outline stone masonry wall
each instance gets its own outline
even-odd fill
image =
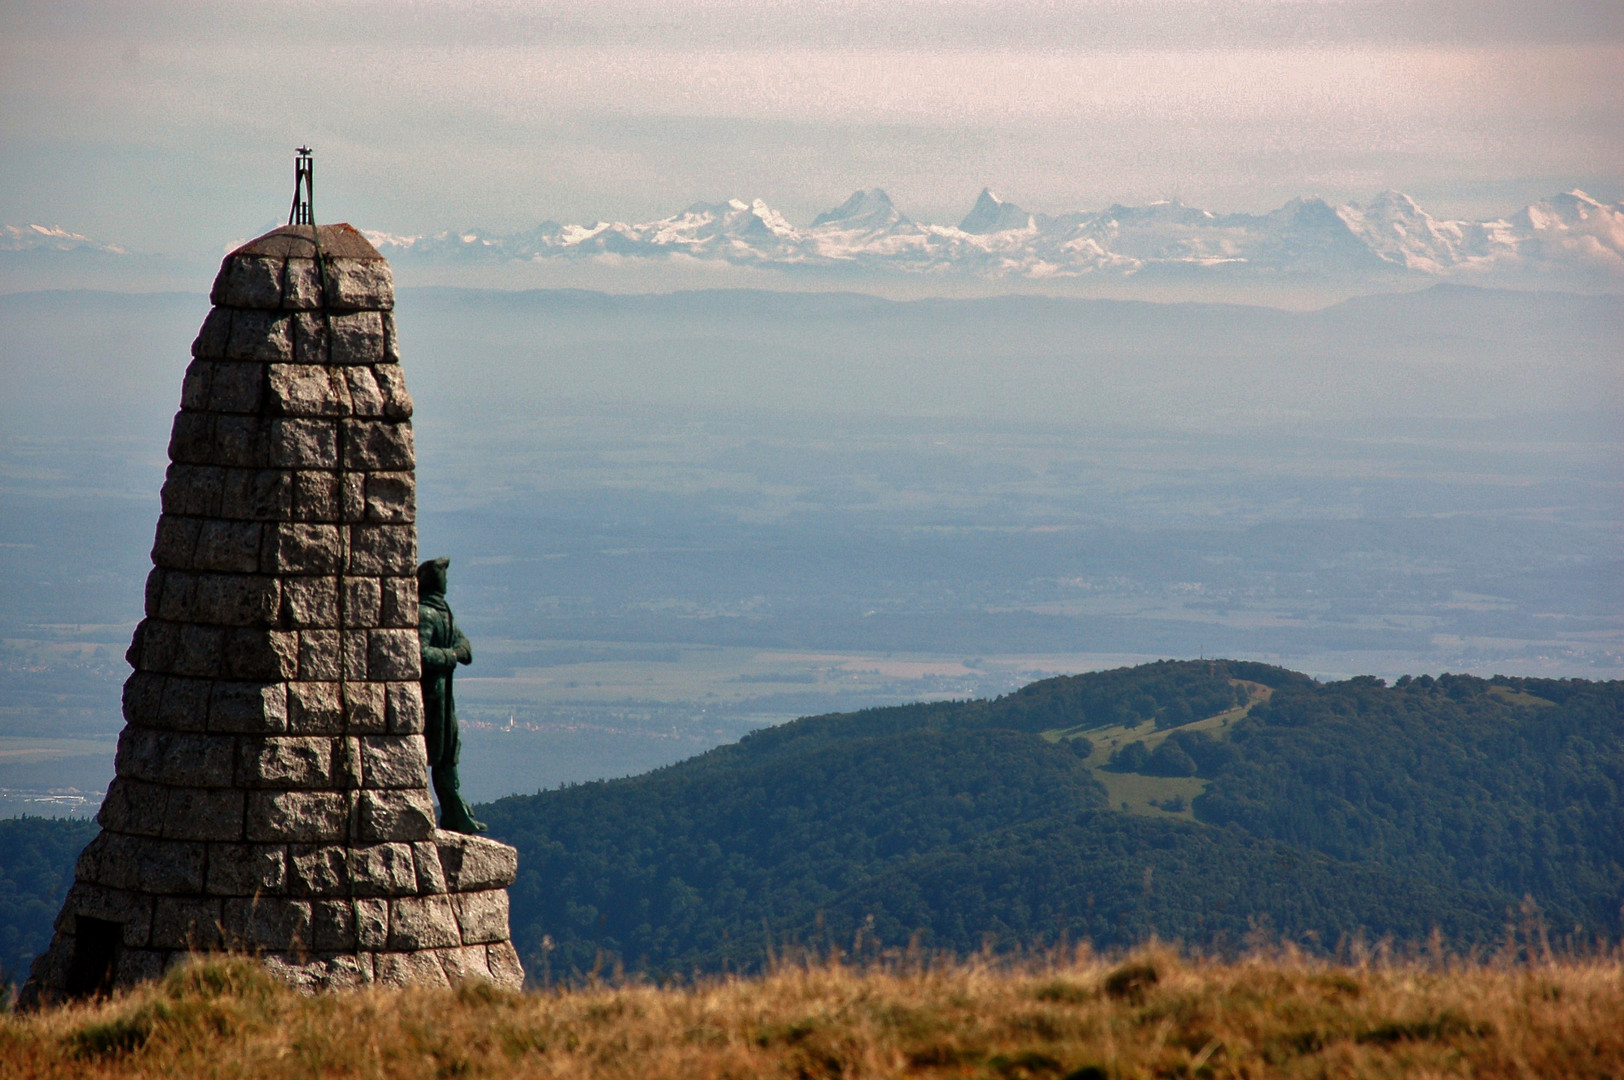
[[[103,991],[157,975],[189,951],[230,947],[253,951],[285,979],[311,990],[376,982],[446,984],[474,975],[517,988],[524,976],[509,940],[507,887],[516,875],[516,852],[505,844],[436,830],[423,740],[417,628],[415,492],[411,407],[394,337],[392,278],[386,261],[349,225],[321,226],[319,262],[310,225],[279,228],[225,258],[182,387],[146,593],[146,615],[131,643],[115,778],[98,816],[103,830],[82,853],[50,947],[36,962],[22,996],[25,1005]]]

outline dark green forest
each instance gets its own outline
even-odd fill
[[[1618,938],[1624,885],[1624,683],[1451,676],[1318,683],[1297,673],[1246,661],[1165,662],[1039,682],[996,700],[922,704],[800,719],[642,776],[507,798],[479,808],[495,836],[520,848],[520,875],[511,892],[513,937],[536,980],[623,968],[663,975],[757,968],[777,950],[1020,950],[1085,939],[1105,948],[1130,945],[1153,935],[1223,952],[1286,937],[1311,950],[1333,951],[1355,941],[1421,942],[1437,929],[1457,948],[1496,948],[1508,921],[1540,920],[1554,940]],[[0,824],[0,961],[14,974],[41,944],[90,825],[28,819]],[[1129,812],[1108,797],[1106,783],[1170,784],[1191,795]]]

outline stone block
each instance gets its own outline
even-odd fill
[[[336,469],[338,465],[337,422],[329,420],[298,418],[279,418],[269,421],[268,449],[269,463],[277,467],[297,469]]]
[[[335,842],[344,840],[348,830],[348,799],[344,792],[316,791],[256,791],[249,794],[246,831],[248,840],[263,842]]]
[[[394,303],[392,271],[384,259],[357,259],[340,257],[326,260],[323,267],[327,306],[334,311],[370,310],[375,311],[392,310]]]
[[[220,628],[194,624],[179,624],[177,651],[168,670],[175,674],[202,677],[220,674],[224,647],[224,632]]]
[[[206,889],[211,895],[247,897],[282,893],[288,890],[287,852],[285,846],[272,844],[230,843],[209,844]]]
[[[383,324],[379,311],[357,311],[352,313],[331,315],[327,321],[328,341],[328,362],[336,366],[380,364],[386,360],[386,351]]]
[[[230,841],[239,840],[244,834],[245,793],[231,788],[170,788],[162,833],[167,839]]]
[[[143,614],[148,617],[161,617],[160,610],[162,599],[165,572],[162,568],[154,567],[148,574],[144,587],[143,596]]]
[[[369,521],[399,524],[408,524],[415,521],[415,480],[411,472],[372,472],[366,478],[366,516]]]
[[[434,840],[417,841],[412,844],[413,859],[416,868],[417,892],[424,895],[446,893],[448,888],[443,868],[440,861],[438,844]]]
[[[350,395],[352,414],[359,417],[380,418],[384,416],[384,397],[371,367],[363,366],[351,366],[341,369],[347,378]]]
[[[170,676],[165,679],[162,700],[155,726],[175,731],[208,731],[212,695],[215,683],[213,679]]]
[[[345,730],[351,734],[380,734],[387,730],[385,684],[377,682],[348,682],[343,687],[345,721]]]
[[[239,739],[237,783],[242,787],[296,790],[333,787],[333,739],[324,736],[288,735],[284,736],[244,736]]]
[[[268,422],[262,417],[231,414],[212,414],[215,420],[209,462],[223,466],[258,469],[273,465],[268,440]]]
[[[149,943],[155,897],[130,890],[106,887],[80,880],[71,886],[56,920],[55,929],[66,934],[76,934],[77,919],[82,917],[120,924],[123,928],[123,943],[127,946],[144,946]]]
[[[227,359],[241,361],[259,361],[271,363],[286,363],[293,359],[293,336],[289,316],[277,312],[254,310],[236,310],[233,315],[226,351]]]
[[[224,900],[223,921],[227,945],[237,948],[259,948],[267,950],[297,950],[309,947],[312,938],[311,927],[312,912],[310,901],[278,897],[262,897],[246,899],[233,898]]]
[[[299,363],[270,365],[268,373],[266,402],[268,411],[274,415],[297,417],[338,417],[350,415],[351,409],[348,380],[341,371],[336,371],[328,365]]]
[[[341,634],[340,643],[340,655],[344,673],[344,679],[348,681],[365,681],[369,680],[368,667],[368,637],[366,631],[346,631]]]
[[[210,382],[208,408],[217,413],[253,415],[261,412],[264,402],[265,366],[257,363],[239,362],[215,363]]]
[[[282,682],[245,682],[223,681],[216,684],[211,701],[209,721],[210,730],[221,732],[258,733],[275,733],[287,730],[289,721],[288,685]]]
[[[235,736],[126,727],[120,734],[115,762],[116,774],[154,783],[194,787],[228,787],[231,783]]]
[[[389,472],[410,471],[416,464],[411,424],[382,420],[351,419],[342,422],[344,442],[344,468],[359,472]]]
[[[159,517],[151,558],[156,566],[166,569],[188,570],[192,568],[193,554],[203,523],[201,519],[164,514]]]
[[[301,681],[288,684],[288,731],[297,734],[337,735],[344,731],[345,721],[341,705],[340,684],[335,681]]]
[[[348,868],[346,848],[336,844],[306,845],[294,844],[289,847],[287,859],[289,892],[296,895],[319,897],[347,896],[349,889]]]
[[[308,630],[299,632],[300,641],[299,652],[300,681],[337,681],[340,677],[340,659],[339,654],[340,636],[337,630]]]
[[[384,311],[382,315],[382,320],[384,339],[384,363],[395,365],[400,363],[399,341],[397,327],[392,311]]]
[[[258,565],[265,573],[293,575],[335,575],[343,570],[343,537],[339,526],[299,522],[285,522],[265,526]]]
[[[293,632],[263,629],[234,629],[226,632],[222,644],[222,653],[219,673],[232,680],[272,681],[292,679],[298,676],[298,636]]]
[[[161,492],[162,509],[164,514],[202,517],[219,515],[224,469],[215,466],[172,463],[168,468]]]
[[[273,309],[282,306],[283,260],[274,258],[233,254],[225,259],[215,280],[211,293],[211,303],[220,307],[260,309]]]
[[[462,944],[455,912],[448,898],[443,895],[418,897],[397,897],[390,900],[389,948],[409,950],[443,948]]]
[[[500,987],[514,991],[521,991],[524,985],[525,975],[517,953],[510,941],[504,941],[486,944],[487,962],[493,983]]]
[[[354,903],[347,899],[335,900],[317,900],[312,902],[312,925],[313,947],[318,950],[353,950],[357,948]]]
[[[127,834],[156,837],[162,834],[169,789],[163,786],[124,777],[114,777],[96,817],[103,829]]]
[[[372,984],[374,977],[372,954],[348,952],[323,955],[314,958],[311,964],[320,966],[319,984],[323,993],[356,989]]]
[[[293,511],[293,479],[289,471],[274,469],[246,469],[234,468],[223,470],[218,509],[219,516],[230,520],[271,522],[289,520]]]
[[[196,587],[196,574],[187,571],[175,570],[164,571],[155,567],[154,574],[160,575],[160,586],[157,591],[156,605],[149,603],[146,614],[151,617],[171,622],[192,621]],[[152,579],[149,575],[149,587]]]
[[[392,681],[421,678],[421,651],[417,631],[404,629],[380,629],[368,631],[368,671],[372,679]]]
[[[445,949],[436,951],[440,959],[448,980],[453,987],[471,980],[492,982],[488,964],[486,947],[480,945]]]
[[[360,739],[364,784],[366,788],[380,789],[421,788],[428,783],[428,763],[422,735],[369,735]]]
[[[103,831],[81,853],[75,869],[76,877],[81,882],[151,894],[178,895],[202,893],[205,858],[204,845]],[[90,915],[87,910],[77,914]]]
[[[330,355],[330,338],[327,315],[320,312],[300,311],[291,318],[294,361],[303,364],[327,365]]]
[[[209,398],[210,386],[215,365],[214,361],[194,359],[188,367],[183,377],[181,395],[181,409],[187,411],[205,411],[209,406]]]
[[[167,677],[160,674],[137,670],[124,682],[122,694],[122,706],[123,716],[129,724],[145,727],[161,726],[162,700]]]
[[[381,592],[379,579],[366,577],[344,579],[344,626],[350,628],[370,628],[378,626],[381,614]]]
[[[365,790],[357,798],[356,836],[359,840],[367,842],[398,841],[413,841],[428,838],[434,834],[435,824],[433,803],[427,789]]]
[[[254,573],[259,567],[259,555],[261,543],[261,525],[256,522],[205,520],[200,529],[193,557],[193,567],[200,570],[228,571],[238,573]]]
[[[214,307],[207,315],[191,348],[191,356],[198,358],[224,358],[229,342],[232,317],[232,311],[228,308]]]
[[[276,577],[248,574],[203,574],[197,576],[191,618],[196,621],[232,627],[268,627],[278,623],[281,611],[281,587]]]
[[[379,952],[374,960],[375,980],[378,985],[394,987],[421,986],[426,987],[445,987],[449,984],[437,954],[431,951],[410,951],[406,952]]]
[[[345,473],[342,478],[341,503],[340,514],[343,521],[347,523],[360,523],[366,519],[366,473]]]
[[[380,578],[381,601],[378,626],[385,628],[417,628],[419,621],[419,605],[416,578],[408,574]]]
[[[155,948],[200,951],[221,948],[222,901],[216,898],[173,897],[157,897],[152,924],[151,943]]]
[[[321,308],[323,300],[321,280],[313,258],[289,258],[286,262],[281,305],[288,310],[311,311]]]
[[[349,574],[370,576],[384,576],[416,574],[416,529],[409,525],[357,525],[350,528]]]
[[[420,683],[416,681],[388,683],[386,689],[386,719],[388,732],[396,735],[421,733],[424,729],[424,714]]]
[[[334,577],[298,577],[286,579],[281,589],[281,618],[284,624],[293,629],[336,629],[339,624],[338,597],[338,579]]]
[[[504,889],[512,884],[517,875],[517,850],[511,846],[483,837],[437,830],[435,837],[448,888],[455,892],[477,892],[494,889]]]
[[[354,901],[357,943],[358,948],[376,950],[386,948],[388,933],[388,900],[380,898],[361,898]]]
[[[316,470],[302,470],[293,474],[292,520],[333,523],[339,521],[342,516],[339,476],[335,473]]]
[[[204,465],[215,464],[215,417],[208,413],[180,411],[174,417],[167,455],[173,463]]]
[[[383,415],[386,419],[401,420],[410,419],[413,413],[413,401],[407,389],[403,370],[398,363],[398,359],[394,362],[378,365],[371,369],[383,398]]]
[[[349,848],[349,874],[353,895],[391,897],[416,894],[417,880],[414,857],[411,846],[405,843],[382,843]]]

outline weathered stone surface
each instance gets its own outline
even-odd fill
[[[289,519],[293,500],[293,481],[291,472],[279,469],[231,468],[219,470],[222,475],[216,512],[223,518],[247,521],[271,522]]]
[[[268,368],[266,408],[271,414],[294,417],[343,417],[351,414],[349,381],[342,372],[324,364],[273,364]]]
[[[169,456],[172,462],[184,464],[203,465],[217,464],[214,453],[215,441],[215,418],[212,414],[181,411],[174,418],[168,449]]]
[[[395,472],[410,469],[415,458],[411,425],[383,420],[350,419],[342,422],[344,441],[344,468],[355,471],[372,472],[376,471]]]
[[[328,307],[336,311],[367,309],[373,311],[390,311],[394,305],[393,280],[388,263],[382,259],[332,258],[324,262],[325,291]]]
[[[301,681],[288,684],[289,731],[300,734],[341,734],[345,726],[339,686],[336,681]]]
[[[211,303],[220,307],[271,309],[281,306],[282,292],[283,261],[279,259],[237,255],[231,255],[224,260],[211,290]]]
[[[271,681],[295,678],[298,673],[298,636],[292,632],[255,629],[236,629],[225,632],[222,641],[220,661],[217,668],[219,674],[234,680]]]
[[[304,469],[336,469],[338,465],[337,427],[335,421],[298,418],[280,418],[269,421],[266,449],[269,464],[279,468]]]
[[[103,831],[83,850],[76,866],[76,877],[80,882],[153,895],[198,894],[202,892],[205,852],[204,844],[170,841]]]
[[[375,960],[375,980],[380,985],[401,987],[414,986],[443,987],[449,985],[443,967],[435,953],[431,951],[414,952],[379,952]]]
[[[435,836],[448,887],[455,892],[472,892],[505,888],[514,882],[517,872],[517,853],[514,847],[483,837],[437,830]]]
[[[433,834],[435,827],[433,802],[425,788],[391,790],[369,790],[361,792],[357,800],[357,839],[364,841],[413,841],[427,838]]]
[[[337,628],[339,624],[338,601],[338,579],[334,577],[301,577],[286,579],[281,591],[282,610],[281,617],[284,625],[294,629]]]
[[[187,516],[213,516],[220,513],[221,492],[226,470],[218,466],[172,463],[168,468],[164,485],[161,490],[161,503],[164,514]]]
[[[341,635],[335,630],[307,630],[299,632],[299,677],[301,681],[337,681],[341,675],[339,648]]]
[[[282,844],[216,843],[208,845],[206,892],[220,896],[249,896],[277,894],[288,890],[287,849]]]
[[[421,653],[416,631],[403,629],[380,629],[367,632],[369,678],[382,681],[391,681],[420,678],[421,673]]]
[[[201,519],[166,514],[160,517],[156,530],[151,558],[155,565],[162,568],[184,570],[192,569],[192,557],[202,525]]]
[[[199,570],[225,571],[252,574],[259,568],[262,525],[256,522],[208,520],[202,523],[193,554],[193,568]]]
[[[149,944],[155,896],[131,890],[102,886],[81,880],[71,887],[56,922],[56,929],[71,935],[76,932],[78,917],[97,919],[122,925],[123,945],[140,947]]]
[[[392,896],[411,895],[417,893],[417,878],[414,858],[411,845],[402,843],[382,843],[349,848],[349,869],[351,885],[355,896]]]
[[[294,895],[325,897],[347,895],[349,886],[347,849],[339,844],[323,844],[317,845],[295,844],[288,847],[288,892]]]
[[[328,344],[328,362],[336,366],[355,365],[373,365],[383,363],[387,358],[383,321],[378,311],[357,311],[352,313],[330,316],[327,322]]]
[[[159,897],[156,902],[152,926],[151,943],[155,948],[170,949],[211,950],[221,947],[222,900],[214,898],[172,897]]]
[[[386,692],[387,728],[390,734],[421,734],[424,729],[424,715],[420,682],[388,682]]]
[[[318,900],[312,902],[312,923],[313,947],[317,950],[355,950],[357,946],[354,903],[347,899],[334,900]]]
[[[414,576],[401,576],[379,578],[381,596],[378,626],[385,628],[415,628],[417,624],[418,602],[417,584]]]
[[[423,737],[419,735],[371,735],[360,738],[364,785],[368,788],[379,789],[421,788],[426,784],[428,777],[428,762]]]
[[[486,947],[480,945],[437,950],[450,985],[456,986],[471,979],[475,979],[489,982],[493,981],[488,964]]]
[[[244,574],[197,574],[191,581],[191,620],[233,627],[268,627],[277,624],[281,603],[281,584],[277,578],[266,575]]]
[[[209,788],[178,787],[169,789],[162,833],[166,838],[181,840],[237,840],[243,835],[246,797],[244,792],[231,788]]]
[[[337,523],[342,517],[340,486],[339,476],[332,472],[316,470],[303,470],[292,474],[294,478],[293,508],[292,519],[299,521]]]
[[[346,837],[348,818],[348,797],[342,792],[318,791],[294,791],[290,792],[255,792],[249,795],[246,833],[249,840],[268,842],[284,841],[295,842],[343,841]]]
[[[244,736],[239,739],[237,784],[249,788],[306,789],[332,787],[334,750],[333,739],[321,736],[290,735],[286,736]]]
[[[215,307],[208,313],[198,335],[192,344],[191,353],[195,358],[221,358],[225,356],[230,334],[232,310],[228,308]]]
[[[366,477],[366,502],[365,511],[367,520],[386,523],[409,524],[415,521],[415,481],[409,472],[371,472]]]
[[[409,419],[413,412],[413,401],[406,387],[403,371],[397,361],[375,366],[372,370],[383,398],[383,416],[388,419],[401,420]]]
[[[451,894],[463,942],[467,944],[488,944],[509,939],[509,897],[504,887],[480,892],[466,892]]]
[[[126,727],[121,733],[115,758],[115,772],[121,776],[163,784],[189,786],[199,788],[230,784],[235,737],[227,735]]]
[[[357,947],[362,949],[379,950],[387,946],[389,912],[387,900],[382,898],[362,898],[354,901]]]
[[[241,899],[225,899],[223,906],[223,922],[226,943],[231,946],[254,945],[270,950],[284,950],[308,948],[311,942],[311,905],[310,901],[278,897],[260,897]]]
[[[208,409],[210,386],[215,365],[213,361],[194,359],[187,369],[183,377],[181,395],[181,409],[187,411],[203,411]]]
[[[212,732],[275,733],[287,730],[289,719],[288,684],[281,682],[259,682],[217,681],[210,702],[209,727]]]
[[[341,633],[339,645],[344,679],[348,681],[366,681],[370,680],[368,661],[368,632],[363,630],[348,630]]]
[[[306,523],[278,523],[266,527],[263,546],[259,554],[259,564],[266,573],[285,575],[331,575],[342,570],[343,540],[340,528],[334,525]]]
[[[417,892],[422,895],[445,893],[447,889],[446,879],[439,855],[438,845],[432,840],[413,842],[412,851],[416,870]]]
[[[127,777],[116,777],[111,783],[97,817],[98,822],[104,829],[133,835],[158,836],[162,834],[168,799],[168,788]]]
[[[320,308],[324,299],[320,276],[313,258],[289,258],[286,262],[282,298],[282,304],[285,309],[306,311]]]
[[[238,310],[233,313],[225,358],[238,361],[289,362],[293,355],[293,343],[289,317],[284,314],[255,310]]]
[[[199,361],[196,363],[210,363],[212,368],[209,381],[208,408],[217,413],[254,414],[261,412],[264,402],[265,366],[249,362],[211,362]]]
[[[163,691],[161,703],[154,726],[176,731],[207,731],[215,684],[215,680],[178,676],[163,677]]]
[[[486,945],[488,967],[491,973],[492,981],[498,986],[515,991],[522,990],[524,983],[524,972],[516,951],[510,941],[503,941]]]
[[[260,416],[252,416],[217,413],[213,415],[213,435],[208,461],[217,465],[254,469],[264,468],[274,464],[267,441],[268,423]]]
[[[430,949],[461,945],[461,941],[456,916],[449,899],[441,894],[421,897],[397,897],[390,900],[389,949]]]
[[[344,626],[352,628],[378,627],[381,607],[380,579],[367,577],[346,577],[344,581]]]

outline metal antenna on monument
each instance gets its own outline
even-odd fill
[[[313,208],[313,162],[311,149],[305,146],[301,146],[296,149],[296,175],[295,190],[288,223],[290,225],[303,224],[314,225]]]

